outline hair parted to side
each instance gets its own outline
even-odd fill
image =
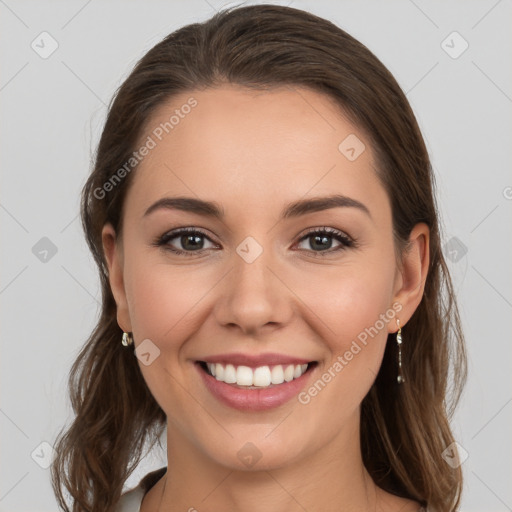
[[[166,416],[146,386],[133,351],[121,346],[122,331],[116,322],[116,305],[110,288],[101,239],[102,226],[110,221],[119,236],[125,195],[137,168],[100,199],[95,194],[132,155],[145,132],[150,115],[177,94],[227,83],[259,89],[286,86],[306,87],[329,96],[349,119],[366,134],[376,157],[377,171],[390,198],[397,254],[404,250],[413,225],[423,221],[430,227],[430,263],[422,301],[402,332],[405,342],[402,356],[405,384],[397,385],[396,345],[393,334],[389,337],[380,371],[361,408],[361,444],[364,463],[376,484],[391,493],[418,501],[440,512],[456,511],[462,491],[462,471],[445,463],[441,452],[454,441],[449,422],[463,389],[467,371],[466,353],[454,292],[441,248],[432,168],[422,136],[407,99],[386,67],[362,44],[329,21],[298,9],[273,5],[254,5],[224,9],[204,23],[195,23],[176,30],[146,53],[117,91],[110,108],[96,153],[94,168],[82,190],[81,217],[87,240],[99,269],[102,292],[102,310],[97,324],[69,372],[69,389],[75,420],[58,434],[55,447],[57,454],[51,468],[52,484],[61,509],[70,512],[113,512],[125,483],[147,450],[151,449],[165,430]],[[64,497],[72,499],[70,509]]]

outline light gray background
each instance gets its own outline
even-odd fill
[[[49,481],[49,470],[40,467],[51,455],[50,447],[58,430],[71,417],[66,388],[67,370],[96,322],[100,297],[96,271],[85,243],[77,215],[79,193],[90,168],[90,157],[96,145],[110,98],[139,58],[167,34],[182,25],[208,18],[226,2],[210,0],[179,1],[26,1],[0,0],[1,70],[0,80],[2,172],[1,176],[0,219],[2,227],[0,293],[2,323],[0,428],[1,436],[0,511],[57,510]],[[512,193],[511,153],[512,63],[511,1],[305,1],[281,2],[328,18],[367,45],[393,73],[409,98],[427,142],[439,185],[439,197],[445,228],[444,240],[457,290],[468,346],[471,373],[464,397],[453,423],[455,438],[469,455],[463,466],[466,482],[462,511],[512,511],[510,423],[512,418],[511,359],[512,257],[511,225]],[[58,42],[58,49],[45,60],[30,47],[45,30]],[[166,463],[165,455],[156,453],[142,463],[127,485],[134,486],[143,474]],[[45,257],[36,244],[46,236],[58,249]],[[470,46],[456,59],[444,51],[459,52],[464,41],[453,36],[441,44],[455,30]]]

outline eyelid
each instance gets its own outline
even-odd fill
[[[336,235],[349,241],[355,243],[355,240],[349,235],[345,232],[341,230],[334,228],[326,226],[320,226],[318,227],[308,228],[300,237],[301,240],[311,234],[319,232],[325,232],[331,235]]]

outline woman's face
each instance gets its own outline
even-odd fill
[[[332,446],[349,451],[358,449],[359,407],[379,371],[388,334],[397,330],[396,317],[404,323],[400,290],[404,278],[397,269],[389,198],[378,178],[369,142],[361,131],[342,117],[329,98],[306,89],[280,88],[266,93],[228,85],[218,88],[181,94],[159,109],[150,120],[141,144],[149,148],[139,165],[126,196],[121,238],[113,245],[113,230],[107,224],[103,234],[120,327],[133,333],[140,368],[151,392],[168,417],[168,438],[176,451],[183,450],[232,469],[281,467]]]

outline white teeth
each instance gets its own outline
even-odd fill
[[[265,366],[256,368],[253,372],[253,385],[259,387],[268,387],[271,383],[271,374],[269,366]]]
[[[236,369],[232,364],[228,364],[225,368],[224,375],[224,382],[232,384],[237,382],[237,376]]]
[[[284,371],[284,379],[286,382],[290,382],[294,377],[294,366],[292,365],[288,365]]]
[[[304,374],[308,368],[308,364],[282,366],[284,365],[277,365],[272,367],[266,366],[258,367],[254,369],[246,366],[241,366],[235,367],[233,364],[207,363],[208,371],[218,380],[230,384],[235,384],[239,386],[267,387],[271,385],[277,385],[294,380]]]
[[[236,373],[236,377],[237,377],[236,381],[238,385],[244,385],[249,386],[253,385],[253,372],[251,368],[246,366],[239,366],[237,369]]]
[[[277,365],[272,368],[271,375],[271,380],[272,384],[282,384],[284,381],[284,373],[282,365]]]
[[[217,380],[224,380],[224,367],[220,364],[217,363],[215,366],[215,376]]]

